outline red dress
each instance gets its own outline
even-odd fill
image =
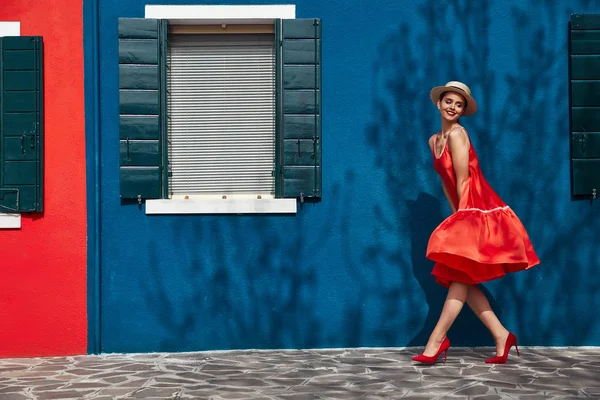
[[[482,173],[472,143],[469,148],[469,176],[465,184],[459,204],[451,155],[446,142],[439,159],[435,153],[435,143],[433,147],[434,167],[441,177],[457,210],[440,224],[433,232],[429,240],[426,257],[436,262],[432,272],[437,282],[447,287],[453,281],[471,284],[477,284],[505,276],[507,272],[515,272],[528,269],[540,263],[525,228],[514,212],[504,203],[487,182]]]

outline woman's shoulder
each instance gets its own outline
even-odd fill
[[[429,139],[428,141],[430,144],[434,143],[434,140],[435,142],[437,135],[438,137],[439,132],[435,132],[437,133],[432,134]]]
[[[456,141],[461,141],[469,142],[469,136],[467,130],[463,127],[459,125],[451,129],[447,137],[451,140]]]
[[[435,139],[438,134],[439,133],[435,133],[429,138],[428,143],[429,147],[432,148],[433,148],[435,141]]]
[[[465,146],[470,149],[470,140],[466,129],[462,126],[458,125],[449,132],[448,137],[450,147],[459,146]]]
[[[455,137],[453,138],[460,137],[468,137],[468,133],[466,129],[461,125],[457,125],[450,130],[449,135],[451,137]]]

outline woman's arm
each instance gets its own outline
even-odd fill
[[[453,213],[457,212],[456,211],[456,207],[454,204],[447,188],[443,181],[444,180],[441,180],[442,186],[443,191],[452,212]],[[428,142],[430,149],[435,155],[435,151],[434,144],[435,143],[434,139],[436,135],[435,134],[430,137],[430,138]]]
[[[453,168],[455,174],[458,199],[459,203],[461,199],[464,185],[469,176],[469,141],[466,132],[462,129],[454,129],[449,133],[448,142],[450,151],[452,155]]]
[[[442,186],[444,194],[447,200],[449,205],[452,212],[453,213],[457,212],[456,207],[453,203],[448,190],[446,186],[442,180]]]

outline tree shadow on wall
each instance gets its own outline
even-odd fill
[[[220,349],[313,348],[321,346],[322,328],[315,313],[317,298],[317,262],[314,256],[326,243],[331,233],[331,224],[326,224],[317,233],[309,220],[298,214],[290,220],[281,216],[256,215],[252,216],[188,216],[172,219],[165,231],[170,233],[163,240],[157,237],[148,247],[150,276],[140,284],[149,311],[162,329],[160,348],[155,351],[191,351]],[[329,203],[330,215],[335,216],[340,206],[333,201]],[[338,198],[339,185],[334,185],[332,199]],[[305,203],[304,208],[315,205]]]
[[[427,144],[428,137],[436,131],[438,118],[429,96],[430,87],[443,84],[450,80],[461,80],[467,82],[481,104],[489,103],[489,91],[494,85],[494,75],[486,72],[489,53],[488,37],[476,33],[484,31],[489,21],[489,7],[486,2],[445,1],[445,7],[440,7],[437,1],[427,1],[420,5],[419,16],[425,27],[423,32],[416,31],[413,24],[404,23],[386,37],[378,49],[373,78],[375,87],[373,100],[374,120],[367,130],[367,143],[375,151],[376,165],[383,170],[388,186],[388,203],[374,206],[374,215],[382,225],[389,227],[389,234],[398,239],[395,247],[370,249],[372,253],[379,252],[377,260],[383,263],[395,258],[401,274],[401,293],[413,293],[415,278],[423,291],[428,310],[426,316],[420,311],[424,309],[417,298],[400,298],[405,314],[396,316],[415,328],[416,334],[408,341],[409,345],[424,345],[441,311],[447,290],[438,285],[430,274],[434,264],[424,257],[430,234],[443,219],[439,198],[441,194],[440,181],[432,167],[432,155]],[[490,344],[489,334],[473,314],[465,309],[456,322],[450,334],[461,332],[452,343],[477,345]],[[470,130],[479,131],[488,124],[492,113],[484,111],[475,119],[466,121]],[[456,42],[449,47],[447,39],[451,35]],[[410,245],[401,241],[403,237],[411,237]],[[435,197],[429,194],[434,189]]]
[[[578,317],[577,310],[587,308],[586,304],[594,304],[595,288],[600,283],[594,270],[596,255],[595,233],[600,227],[600,220],[592,218],[597,213],[589,204],[569,201],[570,182],[569,125],[568,97],[568,15],[574,12],[583,12],[594,3],[590,1],[575,2],[574,9],[565,8],[564,2],[535,0],[531,6],[543,12],[533,20],[528,9],[521,7],[512,7],[512,19],[519,36],[526,39],[517,43],[516,72],[504,75],[504,83],[508,88],[508,100],[501,108],[501,120],[505,131],[514,132],[513,144],[526,150],[524,155],[509,154],[507,161],[521,171],[513,176],[506,191],[520,200],[515,205],[532,238],[538,245],[537,249],[542,265],[518,278],[510,276],[509,283],[499,295],[499,301],[536,306],[535,312],[517,312],[518,329],[530,335],[522,335],[522,343],[556,343],[572,345],[588,344],[597,323],[594,318]],[[532,298],[530,288],[536,286],[543,297]]]
[[[426,193],[419,193],[417,200],[408,200],[406,204],[410,216],[412,273],[418,282],[424,294],[428,309],[422,328],[407,345],[410,346],[421,346],[425,344],[437,322],[447,294],[447,289],[436,283],[431,273],[434,263],[424,257],[426,252],[430,234],[442,221],[441,205],[438,199]],[[448,334],[454,344],[459,345],[476,344],[480,345],[493,343],[493,338],[488,334],[482,335],[482,325],[478,318],[466,305]],[[497,309],[493,297],[484,287],[480,286],[488,298],[493,309],[497,311],[499,319],[502,315]]]
[[[434,282],[431,272],[435,263],[425,258],[426,251],[430,233],[442,222],[441,205],[438,199],[426,193],[419,193],[417,199],[406,201],[407,208],[410,220],[411,241],[410,256],[411,254],[412,272],[424,294],[428,310],[423,326],[414,338],[409,342],[407,346],[421,346],[426,343],[437,321],[447,293],[446,289]]]
[[[511,65],[491,65],[490,60],[490,5],[486,2],[448,0],[443,8],[433,1],[424,1],[418,13],[424,25],[403,23],[381,43],[374,69],[373,123],[367,129],[367,142],[375,154],[377,167],[382,169],[388,185],[388,202],[375,205],[373,215],[399,242],[390,248],[374,245],[369,251],[377,254],[376,262],[387,263],[395,257],[402,273],[401,293],[412,293],[411,282],[415,278],[422,287],[429,309],[423,327],[409,343],[423,345],[442,306],[445,292],[433,287],[433,278],[428,276],[433,264],[424,260],[425,238],[429,237],[436,220],[442,220],[435,202],[424,193],[435,190],[434,198],[443,198],[438,177],[432,168],[427,138],[436,131],[438,117],[428,96],[431,87],[453,80],[462,80],[470,86],[481,107],[477,114],[462,121],[470,132],[471,141],[478,151],[483,172],[502,198],[509,203],[526,226],[543,264],[533,270],[510,276],[502,280],[496,301],[486,292],[496,312],[514,314],[517,326],[508,327],[521,333],[521,342],[540,344],[564,343],[581,344],[586,342],[596,323],[592,319],[576,318],[573,314],[574,307],[594,302],[593,285],[588,284],[594,257],[593,229],[598,229],[600,222],[591,220],[591,208],[576,209],[563,195],[569,186],[568,163],[568,96],[565,58],[567,26],[557,26],[569,12],[561,2],[536,0],[531,4],[512,7],[506,30],[514,32],[516,56]],[[479,322],[471,328],[474,316],[468,312],[462,313],[452,331],[461,332],[456,345],[491,345],[489,333]],[[402,317],[410,325],[423,323],[423,317],[410,310],[419,310],[418,299],[399,299],[410,306]],[[565,321],[576,322],[577,330],[557,330]],[[413,199],[417,193],[422,193],[416,202],[401,206],[402,199]],[[401,239],[408,236],[412,239],[410,251]],[[422,215],[433,211],[432,220],[423,220]],[[580,7],[589,7],[590,1],[580,1]],[[564,216],[565,208],[570,208],[572,217]],[[532,298],[532,294],[543,295],[543,299]],[[567,265],[570,273],[563,273]]]

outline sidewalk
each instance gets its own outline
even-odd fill
[[[491,348],[450,349],[447,364],[439,363],[434,366],[414,365],[410,359],[419,349],[358,349],[283,351],[240,351],[185,353],[124,354],[28,359],[0,359],[0,400],[41,399],[170,399],[279,399],[298,400],[321,399],[468,399],[547,399],[600,398],[600,348],[521,348],[521,358],[512,350],[507,365],[487,365],[483,361],[494,352]]]

